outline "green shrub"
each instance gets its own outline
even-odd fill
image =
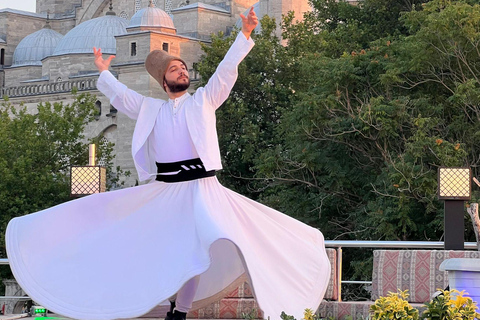
[[[414,320],[419,320],[419,314],[418,310],[414,308],[405,299],[410,295],[406,292],[409,290],[402,291],[398,290],[400,291],[396,293],[389,292],[388,297],[381,297],[375,301],[374,305],[369,308],[372,313],[371,320],[386,320],[391,319]]]
[[[425,320],[472,320],[480,318],[480,314],[476,312],[476,304],[470,297],[464,297],[464,291],[460,292],[456,290],[439,290],[443,292],[430,302],[425,304],[427,308],[422,315]]]

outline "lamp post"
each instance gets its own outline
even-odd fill
[[[438,173],[438,199],[445,200],[444,205],[444,233],[445,231],[444,246],[445,250],[464,250],[464,201],[471,199],[471,188],[472,174],[470,168],[440,167]]]
[[[106,167],[96,166],[95,163],[95,144],[89,144],[89,166],[71,166],[71,197],[76,197],[83,196],[106,191]]]

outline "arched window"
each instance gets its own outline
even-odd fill
[[[2,65],[2,67],[5,63],[5,49],[2,48],[0,51],[0,65]]]
[[[95,104],[96,109],[97,113],[96,112],[95,119],[97,120],[99,119],[101,115],[101,111],[102,105],[100,101],[98,99]]]
[[[122,18],[129,20],[129,18],[128,14],[124,11],[122,11],[119,16]]]
[[[141,8],[141,0],[135,0],[135,12],[139,11]]]

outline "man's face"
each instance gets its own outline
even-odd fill
[[[168,90],[173,93],[180,92],[187,90],[190,85],[189,75],[185,65],[181,61],[177,60],[172,60],[169,65],[165,74],[164,86],[168,87]]]

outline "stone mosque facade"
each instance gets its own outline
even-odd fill
[[[89,92],[97,96],[98,117],[87,128],[86,137],[103,137],[115,143],[115,165],[132,172],[125,185],[130,186],[135,185],[137,177],[131,154],[131,141],[135,122],[124,115],[116,112],[107,99],[95,87],[99,75],[93,63],[93,47],[101,48],[105,55],[116,55],[111,67],[113,74],[124,84],[143,95],[168,99],[159,85],[145,70],[144,61],[150,51],[160,49],[182,57],[187,63],[193,88],[198,78],[193,69],[193,65],[202,56],[201,43],[209,43],[211,34],[221,32],[228,35],[235,26],[241,25],[240,14],[246,12],[252,5],[259,19],[266,14],[280,21],[281,15],[293,10],[299,20],[310,7],[307,0],[205,0],[201,2],[193,0],[36,0],[36,13],[10,9],[0,9],[0,85],[1,97],[8,96],[10,102],[15,105],[23,104],[33,113],[40,102],[57,102],[70,103],[74,100],[71,92],[74,87],[80,92]]]

